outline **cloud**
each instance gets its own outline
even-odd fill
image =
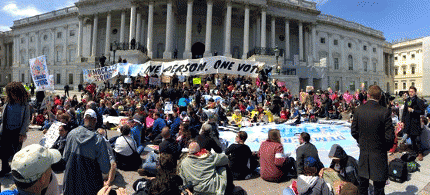
[[[1,9],[5,12],[10,15],[14,17],[28,17],[41,14],[43,13],[36,8],[32,6],[20,7],[15,3],[14,2],[10,2]]]
[[[56,9],[60,9],[73,6],[75,5],[75,2],[79,1],[77,0],[66,0],[63,4],[56,6],[55,10]]]
[[[7,31],[11,30],[9,26],[0,25],[0,32],[3,31]]]

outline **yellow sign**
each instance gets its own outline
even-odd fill
[[[201,84],[201,78],[193,78],[193,83],[194,85]]]

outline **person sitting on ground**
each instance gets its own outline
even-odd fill
[[[179,145],[180,144],[177,144],[175,139],[172,138],[169,127],[165,126],[160,134],[164,140],[160,143],[158,152],[153,151],[149,153],[148,154],[145,161],[142,165],[140,169],[138,169],[138,171],[139,175],[143,176],[144,175],[156,175],[157,173],[157,165],[159,162],[159,153],[164,153],[173,155],[173,159],[174,157],[177,161],[178,160],[181,153],[181,149]]]
[[[291,117],[292,120],[294,120],[294,124],[300,124],[301,122],[301,114],[299,110],[298,106],[294,107],[291,108],[291,113],[293,113]]]
[[[130,135],[130,128],[128,125],[120,126],[121,136],[116,139],[114,147],[114,152],[118,168],[118,169],[125,170],[136,170],[141,164],[141,162],[134,162],[135,160],[133,154],[135,152],[137,152],[137,145],[133,139]]]
[[[289,119],[290,115],[289,109],[288,111],[286,108],[287,107],[282,107],[282,109],[280,113],[280,122],[285,122]]]
[[[260,159],[260,175],[263,180],[271,182],[281,182],[292,177],[296,177],[296,173],[295,162],[294,158],[290,157],[285,157],[284,152],[283,145],[281,144],[281,140],[280,131],[276,129],[271,129],[268,133],[268,139],[262,143],[258,152],[258,155]]]
[[[321,168],[323,168],[324,167],[319,157],[317,148],[311,143],[310,142],[310,135],[306,132],[302,132],[299,137],[299,141],[300,145],[296,150],[297,166],[297,173],[300,174],[304,174],[304,163],[306,158],[311,157],[318,161],[317,162],[317,172],[319,172]]]
[[[221,153],[222,151],[222,149],[221,148],[210,134],[212,129],[212,126],[209,124],[204,124],[201,129],[200,134],[195,138],[196,140],[199,144],[200,148],[204,148],[210,152],[212,148],[216,153]]]
[[[242,122],[242,116],[239,109],[237,109],[234,112],[233,116],[232,114],[232,120],[230,122],[231,125],[235,125],[240,127]]]
[[[162,119],[160,113],[155,113],[153,114],[154,122],[152,128],[152,130],[149,135],[148,137],[150,140],[154,140],[157,136],[158,135],[161,133],[162,129],[162,128],[166,126],[166,123],[164,119]]]
[[[299,175],[298,179],[297,180],[297,185],[296,187],[298,194],[322,195],[333,195],[333,193],[328,186],[324,179],[320,177],[318,177],[318,172],[317,172],[319,164],[318,160],[317,160],[312,157],[307,157],[304,162],[304,164],[303,175]]]
[[[60,194],[59,185],[56,176],[51,169],[51,165],[60,161],[61,155],[59,151],[55,149],[47,149],[37,144],[32,144],[22,149],[15,154],[12,160],[11,167],[13,179],[17,189],[11,190],[7,190],[0,193],[0,195],[23,194]]]
[[[219,153],[211,153],[205,149],[200,147],[197,142],[194,141],[189,144],[189,152],[187,156],[182,160],[178,167],[179,176],[182,178],[184,183],[192,183],[194,193],[199,194],[228,194],[232,192],[234,188],[233,179],[228,169],[228,158],[225,154]]]
[[[239,131],[236,136],[235,140],[237,143],[232,144],[226,149],[225,154],[229,156],[229,161],[230,159],[229,166],[231,171],[234,179],[245,179],[247,175],[249,175],[252,171],[251,167],[248,167],[248,162],[249,162],[252,155],[252,153],[249,147],[250,146],[245,145],[245,142],[247,138],[247,133],[244,131]]]
[[[191,132],[188,128],[188,125],[182,123],[182,124],[179,125],[179,131],[176,136],[176,140],[179,145],[181,149],[187,147],[189,143],[189,141],[192,137]]]

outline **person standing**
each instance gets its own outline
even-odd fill
[[[87,109],[84,115],[84,125],[74,129],[68,134],[66,144],[63,155],[63,159],[66,163],[64,175],[63,189],[64,195],[73,194],[82,194],[85,188],[85,194],[96,194],[103,186],[103,182],[102,173],[106,174],[109,173],[110,167],[110,160],[107,147],[106,142],[102,136],[96,133],[96,128],[97,117],[96,112],[92,109]]]
[[[0,177],[2,177],[9,173],[11,170],[9,163],[9,159],[17,152],[21,149],[22,145],[26,138],[26,134],[30,123],[30,109],[28,101],[29,97],[28,93],[24,87],[20,82],[10,82],[6,87],[6,91],[7,97],[6,104],[3,108],[2,123],[0,127],[0,158],[2,162],[2,169],[0,172]]]
[[[69,96],[69,92],[70,88],[68,84],[67,83],[64,87],[65,94],[68,98]]]
[[[104,67],[105,65],[106,59],[107,59],[103,53],[99,60],[101,67]]]
[[[393,144],[394,140],[394,129],[392,122],[391,114],[387,108],[382,106],[378,103],[381,97],[381,91],[380,87],[376,85],[370,86],[368,91],[369,97],[368,102],[357,108],[354,114],[351,129],[351,134],[359,145],[360,153],[358,166],[359,186],[359,190],[360,194],[368,194],[369,180],[373,181],[375,195],[383,195],[384,191],[385,183],[388,178],[388,163],[387,152]]]
[[[402,122],[404,126],[403,132],[407,134],[411,138],[413,151],[418,154],[417,158],[418,162],[423,160],[423,150],[421,146],[421,140],[420,136],[422,131],[420,117],[425,114],[425,108],[423,100],[417,97],[416,93],[416,89],[413,85],[409,89],[409,97],[406,99],[404,107],[403,112]]]

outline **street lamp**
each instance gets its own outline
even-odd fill
[[[276,46],[274,50],[276,59],[276,66],[278,74],[279,76],[280,72],[280,67],[278,63],[278,62],[280,51],[278,48],[278,46]]]

